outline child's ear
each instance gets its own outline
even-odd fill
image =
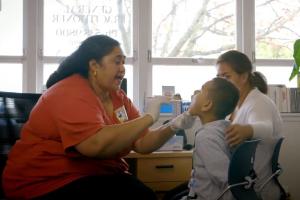
[[[205,111],[206,112],[212,109],[213,105],[213,102],[211,100],[207,100],[202,106],[202,111]]]

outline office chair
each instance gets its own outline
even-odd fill
[[[255,156],[256,148],[259,140],[246,140],[235,149],[232,155],[229,166],[228,173],[228,185],[226,189],[218,196],[217,200],[221,199],[226,192],[231,191],[236,200],[260,200],[256,193],[253,187],[255,183],[256,178],[256,174],[253,168]]]
[[[288,195],[281,184],[280,183],[278,179],[279,175],[282,173],[282,169],[278,161],[281,145],[284,139],[284,137],[278,139],[275,145],[272,157],[272,174],[262,185],[259,189],[259,193],[260,192],[263,190],[267,183],[268,183],[272,180],[274,180],[277,185],[279,186],[280,190],[280,200],[284,200],[288,199]]]
[[[41,94],[29,93],[0,92],[0,187],[0,199],[5,198],[3,193],[1,183],[3,169],[4,169],[9,151],[19,137],[22,126],[28,119],[31,110],[34,106],[38,100]]]

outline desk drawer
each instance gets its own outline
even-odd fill
[[[178,182],[189,180],[192,166],[192,159],[187,157],[182,157],[180,158],[152,158],[138,159],[137,163],[138,167],[137,171],[137,175],[141,181],[146,182],[153,182],[176,181],[180,181]]]

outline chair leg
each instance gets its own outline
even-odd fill
[[[230,188],[229,185],[217,198],[216,200],[220,200],[223,196]]]
[[[239,186],[247,185],[250,183],[247,181],[244,182],[235,184],[231,185],[230,185],[218,196],[216,200],[217,200],[221,199],[224,194],[229,190],[232,188]]]

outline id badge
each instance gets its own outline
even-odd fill
[[[117,118],[120,122],[124,122],[128,120],[128,116],[125,108],[124,105],[121,107],[120,107],[114,111]]]

